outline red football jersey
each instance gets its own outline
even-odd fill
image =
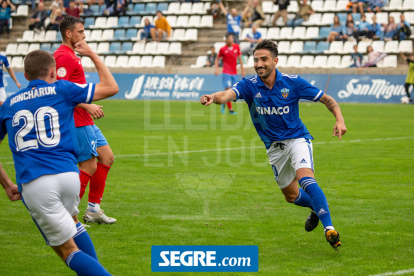
[[[87,84],[83,68],[81,62],[81,58],[77,57],[75,53],[72,49],[65,45],[61,45],[54,53],[53,55],[55,59],[56,63],[57,80],[66,80],[74,83],[83,84]],[[79,108],[75,108],[74,112],[75,126],[79,127],[91,125],[95,125],[90,115],[86,110]]]
[[[240,49],[238,44],[233,43],[232,47],[229,47],[226,45],[220,49],[218,56],[218,58],[221,57],[223,58],[223,73],[233,75],[237,75],[237,59],[241,54]]]

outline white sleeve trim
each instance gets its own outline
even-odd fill
[[[321,94],[322,93],[323,93],[321,89],[318,94],[317,94],[313,100],[314,101],[316,101]]]
[[[240,93],[239,92],[236,88],[232,87],[232,90],[236,92],[238,99],[240,97]]]
[[[86,103],[89,103],[91,99],[90,99],[91,97],[93,85],[91,82],[89,85],[88,93],[87,96]]]

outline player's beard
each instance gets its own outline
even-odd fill
[[[256,73],[258,74],[261,79],[267,79],[271,74],[275,68],[275,66],[272,62],[269,66],[263,66],[256,68],[255,69]],[[264,69],[264,72],[259,73],[260,68],[261,69]]]

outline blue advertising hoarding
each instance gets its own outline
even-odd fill
[[[120,92],[111,99],[117,99],[140,100],[147,99],[190,100],[195,101],[199,100],[200,96],[223,90],[221,76],[210,75],[206,74],[201,75],[191,74],[123,74],[115,73],[114,76],[119,86]],[[302,77],[314,85],[333,97],[339,102],[382,103],[399,103],[402,96],[405,96],[404,86],[405,80],[405,75],[353,75],[305,74],[300,77]],[[6,90],[8,96],[18,91],[18,88],[7,73],[4,77]],[[100,81],[97,73],[86,73],[87,82],[91,82],[96,83]],[[15,74],[19,81],[23,86],[27,86],[28,82],[20,72]]]

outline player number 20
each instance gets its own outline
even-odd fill
[[[14,115],[12,124],[14,128],[19,125],[21,120],[25,121],[24,122],[23,126],[18,130],[15,137],[16,149],[18,151],[24,151],[32,149],[37,149],[40,144],[45,147],[53,147],[59,144],[60,140],[60,133],[59,114],[54,108],[50,107],[41,107],[36,111],[34,115],[28,110],[21,110]],[[34,139],[25,141],[24,138],[26,135],[30,133],[34,126],[35,127],[37,139]],[[46,130],[45,120],[49,120],[50,128],[50,137],[48,137]]]

